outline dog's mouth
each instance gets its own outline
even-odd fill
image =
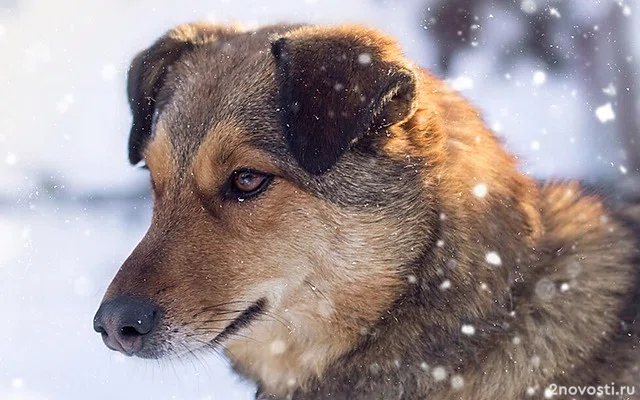
[[[209,342],[213,344],[218,344],[236,333],[241,329],[247,326],[261,314],[265,311],[267,301],[265,298],[261,298],[246,309],[236,318],[221,332]]]
[[[262,298],[252,304],[243,311],[212,339],[200,342],[202,348],[222,346],[223,342],[232,337],[242,329],[248,326],[266,310],[267,300]],[[141,358],[152,359],[179,357],[184,353],[176,351],[171,349],[180,349],[184,346],[174,346],[170,337],[163,338],[154,335],[145,345],[142,349],[134,354],[130,354]]]

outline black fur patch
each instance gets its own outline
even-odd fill
[[[375,46],[359,43],[352,38],[331,37],[327,38],[318,38],[312,42],[284,37],[272,42],[272,53],[276,59],[281,119],[286,139],[291,152],[301,166],[310,173],[317,175],[326,172],[350,146],[355,141],[368,132],[393,124],[405,118],[410,111],[415,88],[415,77],[410,71],[381,60]]]

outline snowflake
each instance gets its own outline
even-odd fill
[[[546,81],[546,75],[544,71],[536,71],[533,76],[533,83],[538,86],[544,84]]]
[[[531,149],[532,150],[536,151],[540,149],[540,142],[536,140],[533,140],[530,145]]]
[[[13,380],[12,378],[11,386],[15,389],[20,389],[24,387],[24,380],[21,378],[14,378]]]
[[[432,369],[431,373],[434,379],[438,382],[442,381],[446,379],[448,374],[445,368],[441,366],[437,366]]]
[[[520,345],[522,341],[521,337],[517,336],[514,336],[512,339],[512,343],[515,345]]]
[[[407,278],[409,283],[414,284],[418,281],[417,280],[416,276],[411,274]]]
[[[622,14],[627,17],[631,15],[631,9],[628,5],[624,5],[622,9]]]
[[[358,57],[358,63],[362,65],[367,65],[371,64],[372,60],[372,58],[370,54],[368,53],[360,53]]]
[[[548,399],[553,397],[554,395],[554,389],[553,391],[552,387],[549,387],[545,389],[544,393],[544,397]]]
[[[64,113],[68,111],[70,107],[75,101],[74,95],[69,93],[69,94],[64,95],[62,99],[57,103],[56,107],[59,113]]]
[[[623,174],[627,174],[628,170],[624,165],[620,165],[619,168],[620,172]]]
[[[535,394],[536,390],[534,387],[528,387],[526,393],[527,395],[532,396]]]
[[[608,83],[610,84],[606,87],[602,89],[602,92],[607,95],[613,97],[615,96],[617,92],[616,88],[613,83]]]
[[[486,254],[485,259],[486,262],[492,265],[498,266],[502,264],[501,259],[498,253],[494,251],[491,251]]]
[[[451,385],[452,389],[456,390],[460,390],[464,385],[464,380],[462,376],[458,375],[454,375],[451,379]]]
[[[532,14],[536,12],[537,10],[537,5],[535,1],[533,0],[523,0],[520,6],[521,10],[527,14]]]
[[[599,119],[601,123],[605,123],[607,122],[615,119],[615,114],[613,110],[612,105],[610,102],[607,103],[599,107],[595,110],[595,114],[598,119]]]
[[[473,189],[473,195],[479,198],[482,198],[486,196],[488,192],[488,189],[486,185],[482,183],[479,183],[481,184],[477,184]]]
[[[565,282],[566,283],[562,283],[560,287],[560,291],[562,292],[566,292],[570,289],[570,285],[569,284]]]
[[[557,8],[551,7],[549,9],[549,14],[554,17],[559,18],[561,18],[561,15]]]
[[[536,284],[535,288],[535,292],[538,297],[543,300],[550,300],[554,296],[556,292],[556,288],[554,283],[548,278],[541,278]]]
[[[465,324],[461,326],[461,332],[466,335],[470,336],[475,334],[475,328],[473,325]]]
[[[449,85],[453,90],[458,91],[462,91],[472,89],[474,85],[473,79],[471,77],[463,75],[457,78],[450,80],[448,80]]]
[[[450,288],[451,286],[451,281],[447,279],[442,282],[439,287],[440,287],[441,290],[446,290]]]
[[[270,343],[270,350],[273,355],[279,355],[284,353],[286,349],[286,345],[284,341],[280,340],[276,340]]]
[[[442,240],[438,240],[436,243],[437,247],[443,247],[444,245],[444,241]]]

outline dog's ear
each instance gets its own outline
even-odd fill
[[[301,166],[311,174],[321,174],[331,168],[350,145],[369,132],[406,121],[415,110],[416,77],[393,41],[375,31],[359,27],[321,28],[315,27],[303,27],[272,40],[272,53],[275,58],[279,91],[280,111],[283,128],[290,151]]]
[[[146,141],[152,134],[152,129],[154,114],[158,111],[157,96],[165,82],[165,78],[172,65],[178,61],[183,55],[196,47],[201,46],[216,40],[231,28],[212,25],[204,23],[193,23],[179,26],[168,32],[148,48],[139,53],[134,59],[128,71],[127,93],[133,118],[129,139],[128,152],[130,163],[137,164],[142,158],[142,154]]]

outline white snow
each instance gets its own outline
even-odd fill
[[[458,375],[454,375],[451,379],[451,385],[452,389],[457,390],[461,390],[464,385],[464,380],[462,376]]]
[[[627,174],[628,173],[628,169],[623,165],[620,165],[619,167],[619,171],[623,174]]]
[[[454,90],[461,92],[472,89],[474,86],[474,82],[472,78],[466,75],[462,75],[454,79],[447,80],[448,85]]]
[[[539,70],[535,72],[533,76],[533,81],[534,85],[538,86],[543,84],[546,82],[547,78],[546,73],[543,71]]]
[[[617,91],[615,86],[611,81],[608,86],[602,89],[602,92],[611,97],[617,96],[616,95]]]
[[[558,10],[557,8],[553,7],[549,7],[549,14],[554,17],[559,18],[561,18],[561,14]]]
[[[605,123],[611,121],[615,119],[615,114],[613,110],[612,105],[610,102],[608,102],[604,104],[595,109],[595,114],[597,118],[601,123]]]
[[[530,146],[531,150],[536,151],[540,149],[540,142],[537,140],[533,140]]]
[[[521,3],[520,7],[522,11],[528,14],[532,14],[536,12],[537,10],[537,5],[535,1],[533,0],[523,0]]]
[[[496,266],[500,266],[502,263],[501,257],[498,253],[494,251],[491,251],[485,254],[485,261],[490,264]]]
[[[446,370],[443,366],[435,366],[431,371],[432,376],[436,382],[444,381],[447,377],[448,374]]]
[[[372,60],[372,58],[370,54],[368,53],[360,53],[358,57],[358,62],[363,65],[367,65],[371,64]]]
[[[470,336],[475,334],[475,327],[472,325],[467,324],[463,324],[461,328],[461,332],[466,335]]]
[[[475,185],[473,189],[473,195],[479,198],[482,198],[486,196],[488,192],[488,188],[486,184],[482,183],[478,183],[480,184]]]
[[[66,113],[69,109],[75,102],[75,98],[73,94],[69,93],[63,96],[56,104],[56,108],[59,113]]]
[[[281,340],[274,340],[274,341],[270,343],[270,350],[273,355],[279,355],[283,354],[286,350],[286,346],[287,347],[285,342]]]
[[[450,288],[451,288],[451,281],[447,279],[442,282],[439,287],[440,287],[441,290],[446,290]]]

